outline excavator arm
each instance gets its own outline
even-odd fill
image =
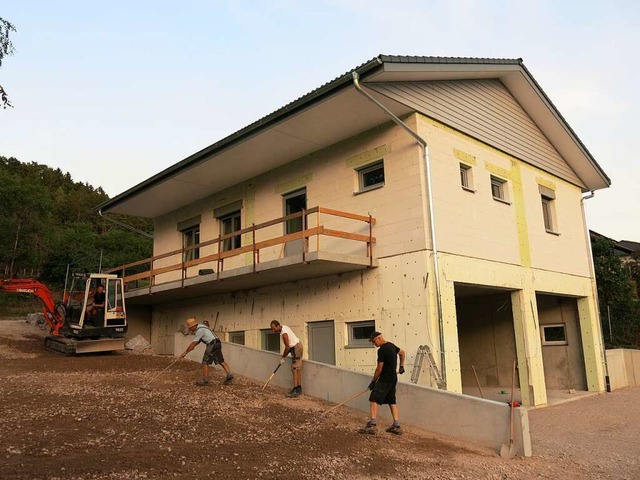
[[[0,292],[29,294],[36,297],[41,300],[44,317],[48,324],[52,335],[60,335],[60,330],[64,324],[65,319],[63,314],[58,310],[56,303],[51,292],[44,284],[32,279],[5,279],[0,281]]]

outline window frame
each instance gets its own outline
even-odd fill
[[[246,343],[246,331],[242,330],[240,331],[231,331],[228,333],[229,343],[233,343],[239,345],[243,345],[243,347]],[[234,336],[239,336],[241,335],[242,337],[242,341],[241,343],[237,341],[233,340]]]
[[[236,210],[218,218],[219,223],[220,235],[222,236],[242,230],[242,217],[241,210]],[[220,246],[220,251],[225,252],[239,248],[242,246],[242,235],[239,234],[222,240],[222,244]],[[238,225],[238,229],[225,232],[225,225],[230,221],[231,228],[233,228],[233,221],[237,218]]]
[[[462,189],[471,193],[475,193],[474,185],[473,180],[473,175],[472,166],[461,162],[459,163],[460,173],[460,180]]]
[[[372,190],[376,189],[381,188],[385,185],[386,178],[384,164],[384,159],[379,159],[379,160],[367,164],[367,165],[357,168],[356,170],[358,178],[358,191],[355,193],[363,193]],[[366,175],[382,168],[382,181],[371,185],[365,186],[365,175]]]
[[[184,249],[200,243],[200,224],[198,224],[181,230],[183,251],[183,262],[187,262],[199,259],[200,257],[199,247],[188,251],[184,251]],[[189,234],[193,234],[193,243],[189,245]]]
[[[278,353],[280,352],[280,333],[274,332],[270,329],[260,329],[260,349],[266,351]],[[270,336],[277,336],[278,338],[277,345],[277,349],[267,349],[267,338]]]
[[[557,323],[555,324],[550,324],[540,325],[541,329],[542,341],[542,345],[547,346],[564,346],[568,345],[567,330],[565,323]],[[562,327],[564,334],[564,340],[547,340],[545,333],[546,333],[546,329],[557,328]]]
[[[347,329],[347,333],[346,337],[347,341],[346,348],[364,348],[373,347],[373,344],[369,341],[369,337],[367,334],[366,338],[355,338],[354,333],[354,328],[360,328],[364,327],[368,328],[372,328],[372,332],[375,331],[375,320],[366,320],[362,321],[347,322],[346,325]]]
[[[508,193],[508,182],[507,180],[494,175],[490,175],[490,183],[492,198],[496,201],[510,205]],[[496,196],[494,193],[494,185],[499,189],[500,196]]]

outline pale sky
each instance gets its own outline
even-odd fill
[[[112,197],[379,54],[523,58],[524,63],[613,182],[610,189],[598,191],[587,203],[588,227],[615,239],[640,240],[640,163],[633,139],[639,134],[640,28],[640,1],[616,1],[513,0],[509,1],[441,0],[286,0],[136,1],[24,1],[0,2],[0,16],[17,26],[11,38],[17,51],[0,66],[0,79],[15,108],[0,111],[0,155],[44,164],[70,172],[74,179],[102,187]]]

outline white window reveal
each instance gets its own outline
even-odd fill
[[[568,345],[565,324],[559,324],[541,325],[543,345]]]
[[[384,186],[385,181],[384,162],[381,160],[357,170],[358,174],[359,188],[359,192],[363,192]]]
[[[492,175],[490,176],[491,184],[491,190],[493,199],[505,203],[509,203],[507,183],[504,179]]]
[[[541,197],[541,202],[544,226],[547,233],[558,234],[557,221],[555,207],[555,191],[549,188],[539,185],[539,190]]]
[[[348,323],[347,325],[348,331],[348,346],[358,346],[363,347],[372,345],[369,341],[370,336],[375,330],[375,321],[371,320],[372,321],[364,321]]]
[[[460,163],[460,177],[461,185],[463,189],[471,192],[475,192],[473,182],[472,167],[464,163]]]

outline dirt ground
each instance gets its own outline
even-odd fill
[[[269,387],[262,393],[260,384],[242,377],[230,386],[222,385],[222,371],[216,370],[213,385],[202,388],[193,385],[199,366],[192,362],[180,361],[146,391],[138,388],[170,363],[171,358],[121,353],[67,357],[44,349],[41,329],[22,320],[0,320],[0,479],[229,479],[363,479],[367,478],[422,479],[640,479],[638,427],[640,418],[640,389],[629,389],[530,412],[534,457],[503,460],[496,452],[462,443],[406,426],[404,436],[394,436],[383,431],[376,436],[363,436],[356,432],[366,419],[362,413],[343,408],[322,418],[320,414],[332,405],[304,396],[297,399],[285,399],[282,389]]]

